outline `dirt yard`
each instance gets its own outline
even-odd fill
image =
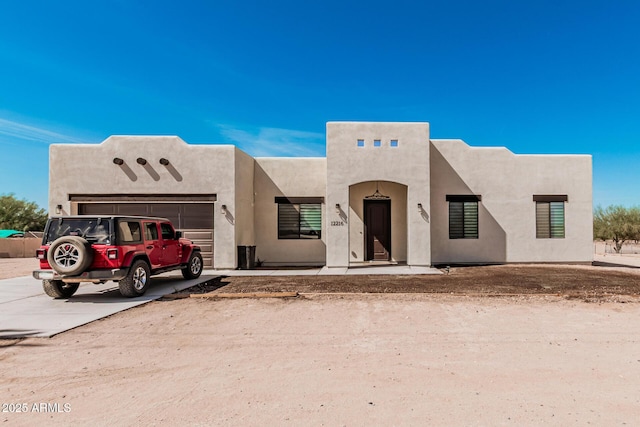
[[[628,268],[610,268],[586,266],[527,265],[489,266],[453,268],[443,275],[398,276],[312,276],[220,277],[207,281],[184,292],[195,293],[291,292],[308,293],[414,293],[449,294],[471,296],[494,296],[547,295],[581,299],[587,301],[636,301],[640,296],[640,269]]]
[[[32,258],[0,258],[0,280],[16,277],[26,276],[30,276],[33,270],[39,269],[39,261],[34,257]]]
[[[498,266],[454,269],[444,276],[373,276],[222,278],[192,291],[243,292],[296,290],[304,295],[287,299],[180,299],[152,302],[48,339],[0,340],[0,424],[12,426],[53,425],[569,425],[634,425],[640,417],[640,306],[638,302],[638,270],[555,266]]]

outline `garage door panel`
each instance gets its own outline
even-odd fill
[[[171,204],[150,204],[149,207],[150,215],[153,216],[166,218],[170,220],[177,228],[180,228],[180,217],[181,205]]]
[[[186,229],[213,229],[213,204],[187,204],[182,206],[183,210],[182,217],[182,227]]]
[[[207,240],[212,241],[213,239],[213,233],[212,231],[200,230],[190,230],[182,229],[183,233],[185,237],[190,239],[193,240]]]
[[[213,230],[194,230],[182,229],[183,235],[186,238],[192,241],[196,245],[200,247],[204,265],[209,266],[213,265],[212,261],[213,257]]]
[[[121,215],[149,216],[149,209],[148,205],[144,204],[116,204],[115,206],[116,210],[116,214]]]
[[[116,206],[112,204],[85,204],[81,206],[79,213],[83,215],[115,215],[117,214],[116,210]]]

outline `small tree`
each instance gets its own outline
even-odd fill
[[[593,222],[594,237],[603,240],[612,240],[614,244],[614,251],[619,254],[625,241],[634,240],[640,239],[640,207],[626,208],[615,204],[604,209],[599,206],[595,208],[594,213],[594,224]]]
[[[46,224],[48,216],[46,211],[38,207],[36,203],[18,199],[12,194],[2,194],[0,197],[0,229],[11,229],[23,231],[43,231]]]

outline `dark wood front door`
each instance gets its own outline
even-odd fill
[[[391,250],[391,235],[390,200],[364,200],[365,224],[365,232],[366,260],[383,261],[389,261]]]

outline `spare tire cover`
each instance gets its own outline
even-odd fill
[[[93,251],[89,242],[81,237],[75,236],[63,236],[54,241],[51,245],[47,254],[47,259],[51,267],[60,274],[67,275],[76,275],[85,271],[91,264],[93,260]]]

